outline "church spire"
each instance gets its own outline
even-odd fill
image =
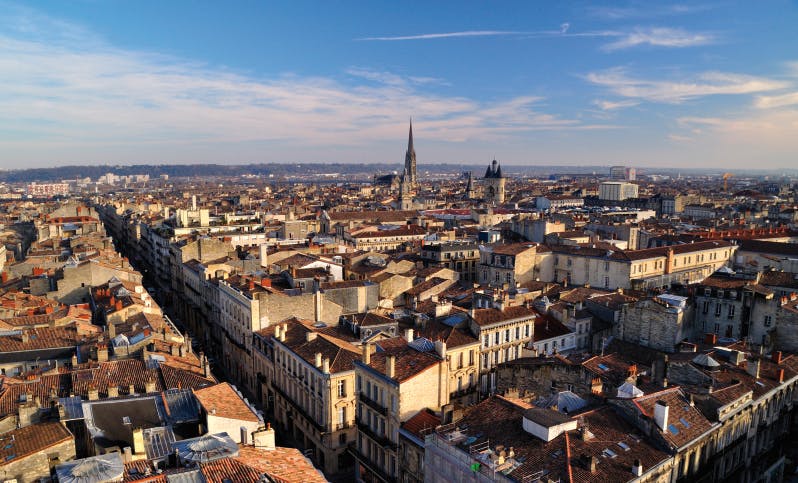
[[[403,175],[404,181],[408,183],[410,187],[415,187],[417,182],[416,171],[416,155],[414,149],[413,142],[412,119],[411,117],[410,122],[408,144],[405,160],[404,173]]]
[[[409,130],[409,135],[407,152],[413,154],[411,155],[415,155],[414,151],[413,140],[412,120],[412,116],[410,119]]]

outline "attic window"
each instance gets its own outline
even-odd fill
[[[603,364],[598,364],[599,369],[601,369],[603,371],[608,371],[609,369],[610,368]]]
[[[691,425],[690,424],[688,421],[683,418],[680,418],[679,421],[683,424],[685,428],[689,429]]]
[[[618,445],[620,447],[625,451],[629,451],[631,448],[627,444],[623,442],[619,442]]]
[[[679,430],[675,425],[671,424],[669,426],[668,424],[668,429],[673,435],[677,435],[679,434]]]
[[[609,449],[604,449],[602,454],[606,457],[611,458],[613,458],[617,457],[617,454],[611,450]]]

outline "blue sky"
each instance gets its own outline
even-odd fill
[[[309,2],[111,1],[89,0],[13,3],[0,3],[0,169],[68,164],[315,162],[403,162],[408,118],[413,116],[418,162],[482,164],[495,157],[507,164],[608,165],[740,168],[798,167],[798,5],[794,2],[692,2],[654,5],[650,2]]]

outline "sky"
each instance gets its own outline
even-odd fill
[[[485,164],[495,158],[508,165],[598,165],[621,164],[640,167],[798,168],[798,4],[794,1],[643,2],[325,1],[150,1],[95,0],[0,2],[0,169],[86,164],[381,162],[403,164],[409,118],[413,119],[417,163]]]

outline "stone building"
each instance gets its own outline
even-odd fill
[[[502,173],[501,167],[495,158],[487,169],[483,179],[484,191],[484,197],[485,201],[491,204],[501,204],[505,202],[506,195],[505,192],[506,179]]]
[[[649,299],[643,299],[633,304],[624,306],[622,310],[620,321],[615,334],[621,340],[637,343],[641,345],[666,352],[674,352],[678,350],[678,345],[684,340],[692,338],[694,334],[693,319],[694,308],[685,297],[669,295],[662,295]]]

